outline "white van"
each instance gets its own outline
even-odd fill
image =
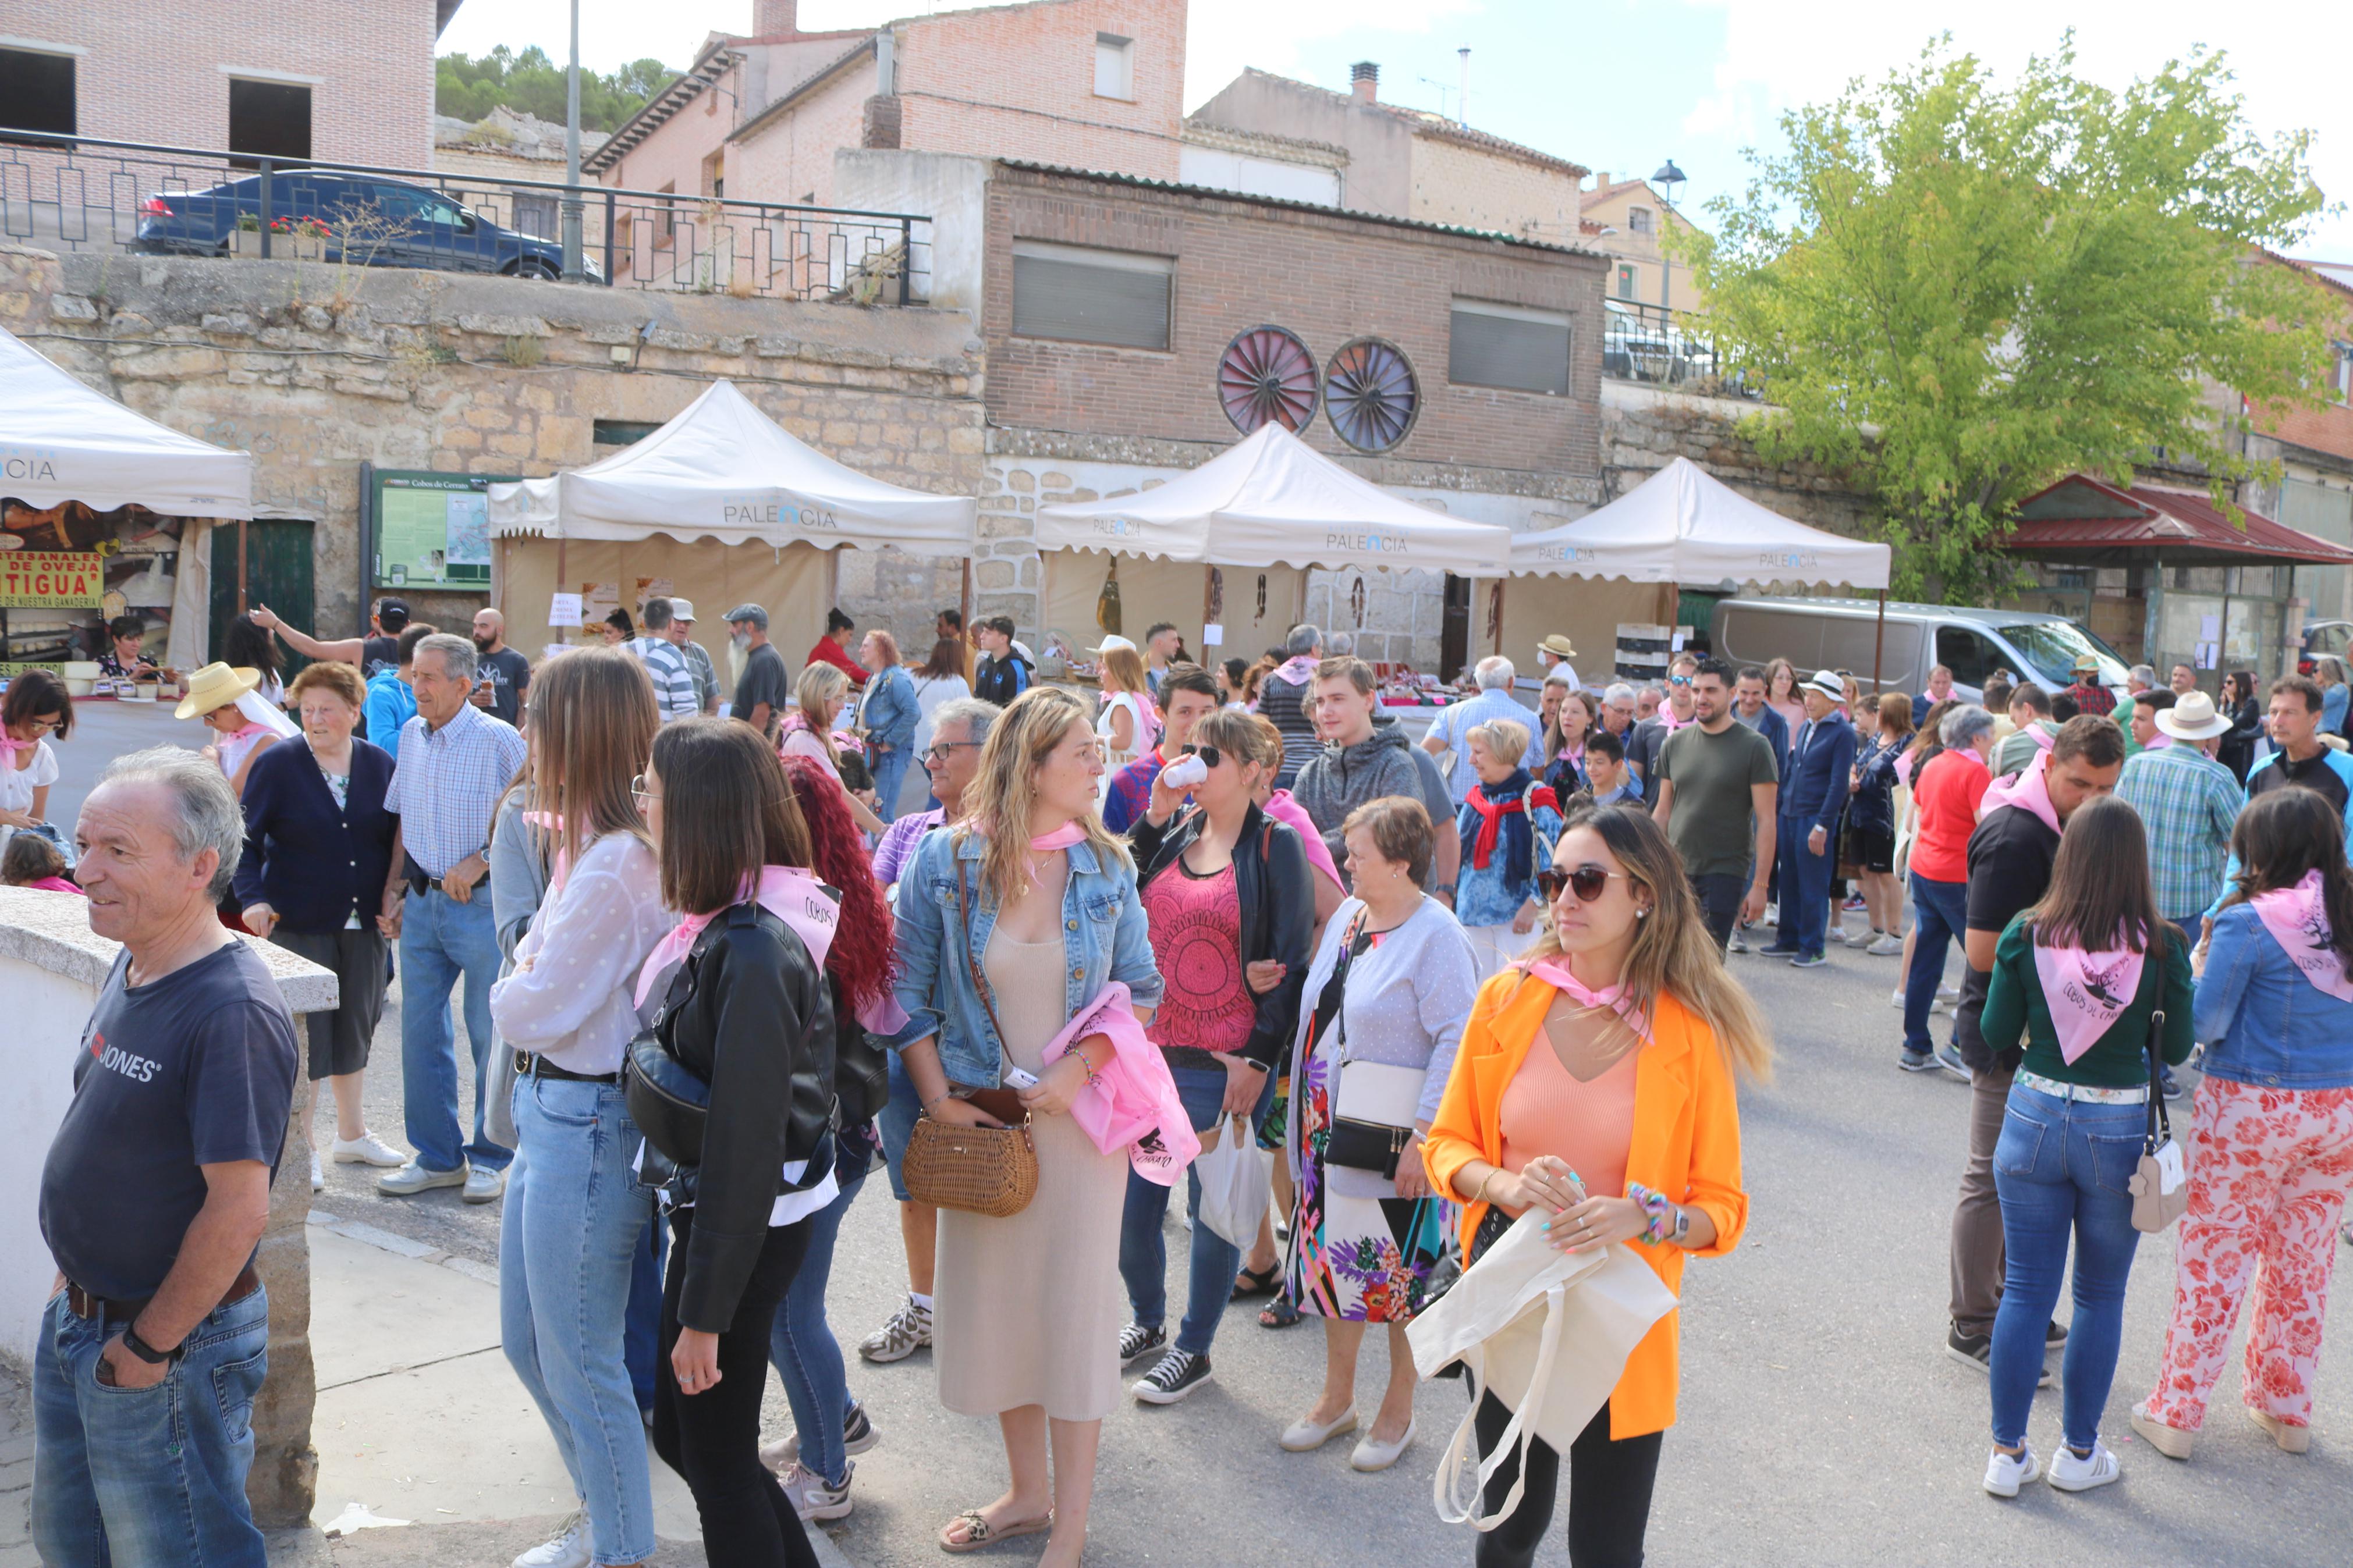
[[[2027,611],[1890,602],[1886,606],[1878,661],[1881,689],[1915,694],[1925,689],[1929,670],[1938,664],[1951,668],[1956,690],[1971,701],[1979,699],[1985,679],[1998,668],[2055,692],[2073,683],[2072,665],[2086,652],[2100,659],[2100,681],[2120,692],[2126,689],[2127,663],[2095,636],[2064,616]],[[1852,673],[1868,689],[1874,664],[1874,644],[1882,633],[1876,600],[1758,596],[1725,598],[1715,605],[1710,627],[1713,652],[1740,666],[1787,658],[1803,676],[1824,667]]]

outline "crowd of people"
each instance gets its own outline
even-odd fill
[[[754,603],[726,613],[738,675],[723,689],[687,600],[659,596],[534,669],[488,609],[459,637],[380,603],[369,637],[322,642],[258,608],[231,629],[240,657],[192,672],[180,709],[211,741],[116,758],[67,837],[45,816],[73,704],[49,677],[19,675],[0,708],[0,858],[9,881],[87,896],[92,928],[122,942],[42,1184],[41,1222],[63,1278],[38,1353],[34,1534],[47,1562],[263,1560],[241,1490],[253,1449],[235,1420],[266,1370],[267,1303],[251,1262],[292,1106],[315,1189],[331,1161],[382,1167],[380,1191],[499,1204],[503,1350],[554,1436],[579,1510],[515,1568],[619,1568],[653,1555],[650,1447],[687,1480],[713,1564],[811,1564],[807,1525],[850,1514],[857,1459],[878,1440],[826,1311],[834,1239],[869,1175],[885,1173],[905,1250],[906,1298],[856,1349],[875,1366],[930,1349],[943,1406],[999,1422],[1008,1485],[940,1526],[949,1553],[1038,1533],[1050,1564],[1080,1561],[1104,1418],[1123,1398],[1168,1405],[1208,1384],[1229,1303],[1261,1300],[1261,1326],[1324,1323],[1322,1391],[1272,1441],[1300,1454],[1347,1436],[1355,1469],[1389,1468],[1416,1441],[1411,1324],[1526,1213],[1563,1251],[1625,1245],[1670,1288],[1746,1226],[1736,1085],[1769,1077],[1774,1049],[1734,954],[1821,968],[1832,942],[1897,964],[1904,1069],[1966,1079],[1973,1096],[1952,1228],[1948,1351],[1989,1376],[1989,1492],[2099,1487],[2121,1470],[2101,1436],[2137,1237],[2184,1207],[2171,1329],[2132,1427],[2163,1456],[2188,1459],[2242,1300],[2257,1301],[2242,1398],[2280,1447],[2299,1452],[2353,1153],[2353,769],[2322,683],[2232,675],[2219,703],[2186,668],[2108,691],[2089,662],[2063,691],[1997,676],[1971,702],[1939,668],[1920,693],[1873,692],[1851,674],[1678,654],[1662,683],[1580,684],[1567,637],[1545,638],[1533,707],[1510,658],[1487,657],[1417,742],[1339,635],[1301,625],[1260,660],[1195,665],[1168,624],[1097,647],[1099,693],[1041,682],[1011,620],[941,611],[919,654],[839,611],[795,672]],[[1570,1561],[1638,1564],[1678,1378],[1674,1330],[1645,1338],[1567,1453],[1537,1440],[1488,1478],[1478,1563],[1532,1563],[1567,1473]],[[400,978],[403,1152],[366,1126],[361,1087],[393,973]],[[1227,1149],[1260,1159],[1272,1199],[1255,1231],[1213,1225],[1197,1153]],[[242,929],[333,972],[341,1003],[294,1028]],[[2031,1397],[2062,1346],[2063,1422],[2046,1464],[2029,1439]],[[207,1376],[202,1420],[148,1421],[133,1394]],[[1171,1321],[1165,1222],[1183,1178],[1185,1300]],[[1359,1400],[1359,1352],[1371,1324],[1388,1337],[1387,1385]],[[774,1367],[797,1429],[763,1446],[760,1397]],[[2185,1166],[2165,1112],[2196,1052]],[[1482,1448],[1500,1446],[1514,1413],[1490,1392],[1474,1413]],[[128,1180],[146,1194],[132,1225],[108,1198]],[[281,685],[277,639],[312,661]],[[2073,1250],[2071,1325],[2052,1317]],[[313,1138],[322,1080],[336,1128]]]

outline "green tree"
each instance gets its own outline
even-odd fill
[[[1763,378],[1770,406],[1745,426],[1770,459],[1807,458],[1863,477],[1881,500],[1899,591],[1964,600],[2000,588],[2014,571],[1990,546],[2020,500],[2075,467],[2124,477],[2155,451],[2205,466],[2224,505],[2231,482],[2261,470],[2235,449],[2240,394],[2257,401],[2311,402],[2327,373],[2327,305],[2308,278],[2262,259],[2256,247],[2292,244],[2324,203],[2309,174],[2306,131],[2268,142],[2249,129],[2222,56],[2197,53],[2117,93],[2076,78],[2072,34],[2008,86],[1939,38],[1912,68],[1783,117],[1785,155],[1749,154],[1755,175],[1743,194],[1710,204],[1719,232],[1681,241],[1734,362]]]
[[[566,114],[566,72],[535,45],[516,53],[502,44],[480,58],[453,53],[437,58],[436,111],[473,121],[501,105],[561,125]],[[617,129],[679,73],[656,59],[642,58],[606,76],[584,69],[581,76],[581,122],[584,130],[608,132]]]

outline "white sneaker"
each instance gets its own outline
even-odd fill
[[[2095,1438],[2091,1455],[2079,1457],[2064,1443],[2055,1451],[2048,1470],[2047,1480],[2052,1487],[2069,1492],[2080,1492],[2115,1482],[2120,1479],[2120,1463],[2104,1443]]]
[[[844,1482],[839,1488],[829,1487],[814,1472],[797,1462],[778,1480],[803,1521],[839,1520],[846,1517],[853,1510],[849,1492],[855,1468],[854,1461],[848,1461]]]
[[[325,1186],[322,1164],[318,1152],[314,1149],[310,1152],[310,1168],[311,1190],[314,1193],[324,1192]]]
[[[2029,1445],[2015,1456],[2005,1453],[1998,1447],[1992,1449],[1983,1483],[1984,1489],[1989,1494],[2005,1499],[2015,1498],[2022,1485],[2031,1482],[2042,1475],[2042,1468]]]
[[[332,1162],[340,1163],[362,1163],[375,1167],[396,1168],[406,1163],[407,1157],[390,1146],[371,1131],[364,1131],[358,1139],[346,1140],[339,1138],[334,1141],[331,1152]]]
[[[1961,993],[1958,987],[1940,983],[1936,993],[1936,999],[1948,1006],[1957,1005],[1961,999]]]
[[[1902,954],[1904,944],[1902,939],[1892,933],[1883,933],[1878,939],[1869,943],[1865,951],[1868,954],[1875,956],[1891,956]]]
[[[438,1171],[425,1168],[412,1159],[377,1179],[379,1191],[390,1195],[407,1196],[436,1188],[467,1185],[470,1178],[468,1167],[464,1165],[449,1171]]]
[[[1899,985],[1892,992],[1891,1002],[1891,1006],[1896,1010],[1902,1010],[1905,1005],[1905,987]]]
[[[863,1341],[858,1349],[861,1357],[869,1362],[886,1363],[901,1360],[932,1342],[933,1320],[930,1307],[917,1305],[911,1298],[904,1300],[887,1322]]]
[[[505,1170],[491,1170],[470,1166],[463,1183],[462,1200],[469,1205],[486,1205],[496,1201],[502,1195],[506,1181]]]
[[[512,1559],[512,1568],[589,1568],[594,1559],[588,1522],[583,1511],[573,1514],[558,1536]]]

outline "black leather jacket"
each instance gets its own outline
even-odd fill
[[[740,1295],[761,1253],[785,1163],[822,1156],[830,1169],[830,1130],[834,1106],[834,1019],[829,984],[797,937],[774,915],[762,910],[757,921],[729,922],[700,961],[691,995],[660,1023],[661,1041],[680,1062],[706,1079],[712,1085],[678,1319],[684,1326],[717,1334],[731,1326]]]
[[[1268,817],[1254,805],[1250,806],[1233,851],[1242,962],[1275,959],[1286,965],[1285,978],[1275,988],[1255,998],[1255,1018],[1251,1033],[1240,1054],[1271,1072],[1277,1069],[1293,1039],[1310,960],[1314,906],[1313,872],[1300,837],[1292,826]],[[1171,868],[1199,835],[1206,814],[1194,807],[1155,828],[1147,816],[1138,817],[1129,835],[1137,863],[1145,868],[1138,879],[1138,895],[1157,877]]]

